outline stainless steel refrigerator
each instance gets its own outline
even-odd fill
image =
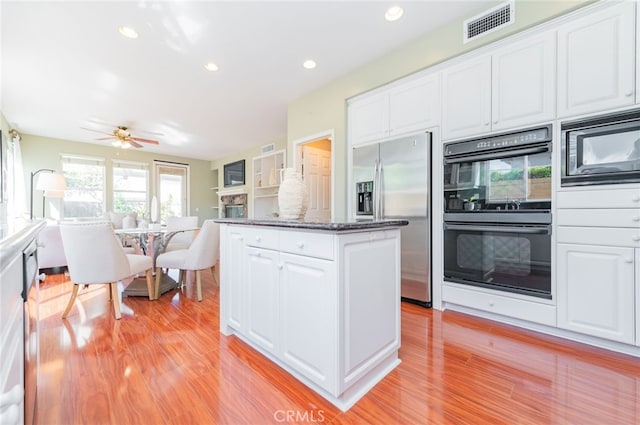
[[[421,133],[376,144],[353,148],[352,179],[352,204],[356,220],[406,219],[410,224],[401,228],[401,295],[404,300],[431,307],[431,237],[430,226],[431,190],[431,132]]]

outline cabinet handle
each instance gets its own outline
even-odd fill
[[[627,263],[633,263],[633,258],[626,258],[625,261]]]
[[[632,240],[635,241],[640,241],[640,236],[634,235],[636,236],[632,236]]]
[[[488,305],[491,307],[494,307],[494,303],[495,302],[491,301],[489,303],[488,301]]]
[[[635,202],[640,202],[640,195],[636,195],[632,197],[632,201]]]
[[[259,236],[255,236],[257,237],[255,238],[257,242],[259,242],[263,239]]]
[[[632,221],[636,222],[640,221],[640,216],[634,216],[633,218],[632,216]]]
[[[277,266],[279,270],[282,270],[283,268],[283,264],[278,264],[278,266]]]
[[[489,126],[490,125],[490,121],[488,121],[484,123],[484,126]]]
[[[302,242],[298,242],[297,245],[298,248],[302,249],[304,247],[304,243]]]
[[[500,121],[497,120],[493,121],[493,124],[498,124],[498,122]]]
[[[625,93],[626,98],[627,97],[631,97],[633,95],[633,91],[629,91]]]

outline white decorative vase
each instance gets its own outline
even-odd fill
[[[279,218],[285,220],[300,220],[304,218],[307,209],[308,197],[306,187],[299,172],[292,168],[288,168],[284,170],[284,176],[280,185],[278,193]]]

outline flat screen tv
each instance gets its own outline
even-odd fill
[[[245,184],[245,159],[231,163],[225,164],[223,168],[224,180],[224,187],[239,186]]]

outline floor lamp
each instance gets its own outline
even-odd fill
[[[35,189],[43,191],[43,219],[45,215],[45,196],[49,197],[62,198],[66,189],[66,183],[63,175],[58,173],[51,169],[41,169],[30,173],[30,219],[34,218],[33,210],[34,178],[39,174],[43,172],[47,173],[39,176]]]

